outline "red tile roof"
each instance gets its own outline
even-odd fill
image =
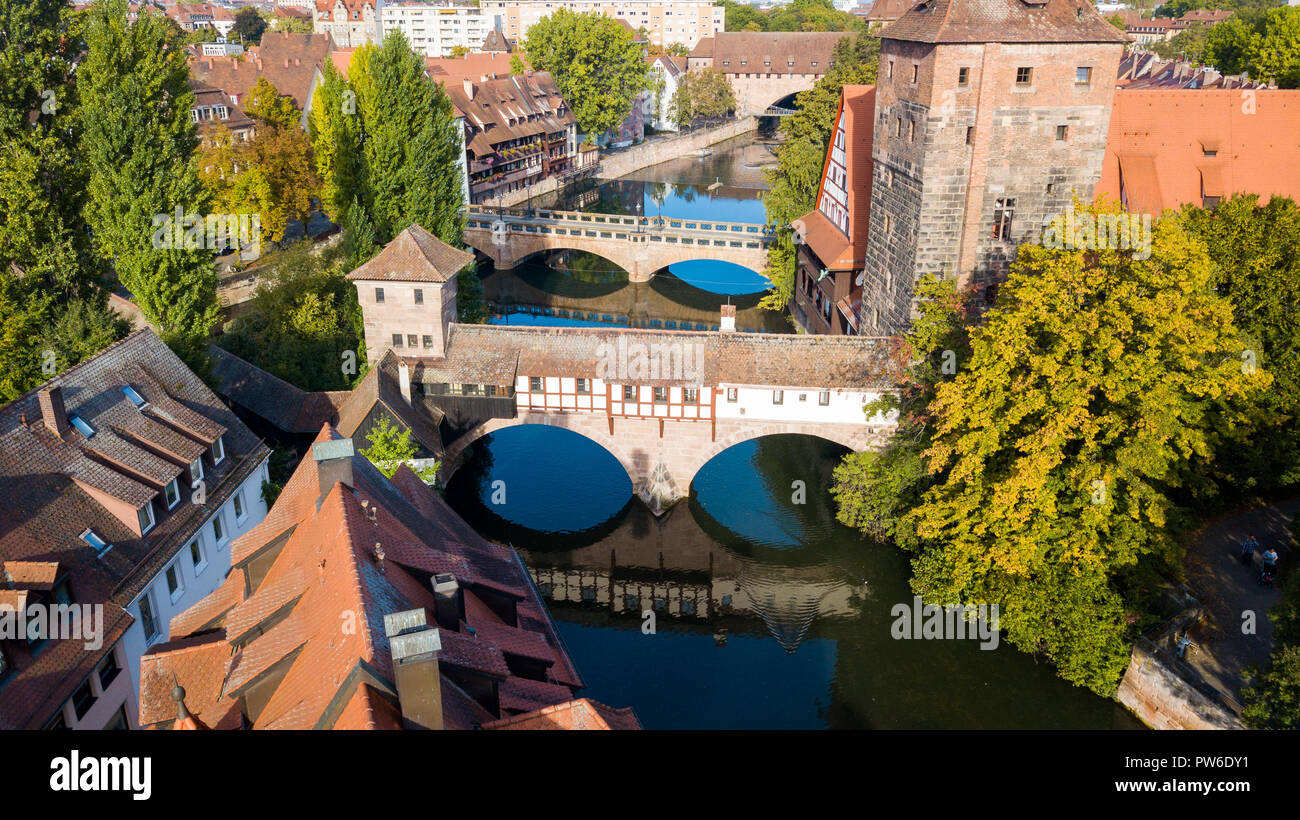
[[[474,260],[473,254],[453,247],[417,224],[412,224],[401,232],[374,257],[347,275],[348,280],[390,280],[439,283],[445,283]]]
[[[1204,196],[1226,197],[1239,193],[1257,193],[1265,200],[1275,195],[1300,200],[1300,139],[1300,91],[1264,89],[1252,90],[1120,89],[1115,96],[1101,178],[1095,193],[1126,203],[1130,211],[1157,215],[1166,209],[1176,209],[1187,203],[1202,206]]]
[[[834,133],[824,163],[816,208],[802,218],[804,240],[829,270],[857,270],[864,265],[873,169],[872,153],[875,113],[875,85],[847,85],[842,88],[842,97],[836,119],[837,133],[840,121],[844,120],[847,204],[849,231],[845,233],[822,212],[827,203],[827,178],[835,151]]]
[[[416,609],[437,610],[429,580],[431,572],[452,568],[465,596],[465,615],[457,630],[439,629],[444,720],[448,728],[468,728],[522,712],[569,701],[581,683],[516,552],[482,539],[405,466],[389,481],[360,455],[336,455],[347,460],[352,472],[351,483],[332,483],[313,453],[308,455],[290,478],[265,522],[232,544],[232,580],[203,602],[201,616],[185,614],[172,621],[173,643],[151,652],[143,667],[160,682],[172,674],[189,694],[188,707],[206,723],[208,714],[220,714],[249,684],[266,682],[271,690],[262,710],[250,720],[252,728],[399,728],[401,721],[384,615]],[[175,707],[161,683],[142,690],[141,715],[162,720],[174,719]],[[477,701],[456,683],[465,675],[499,686],[499,698]],[[545,671],[545,681],[523,678],[511,671],[510,657],[531,661]],[[265,572],[249,596],[243,594],[254,555]],[[207,647],[200,668],[188,658],[189,640]],[[318,447],[344,441],[327,425],[316,439]],[[502,601],[512,601],[517,614],[515,625],[502,620]],[[214,616],[220,631],[186,638],[185,629],[211,628]],[[491,608],[481,600],[487,594],[496,602]]]
[[[583,698],[547,707],[487,724],[482,728],[509,730],[637,730],[641,728],[632,708],[614,709],[587,698]]]

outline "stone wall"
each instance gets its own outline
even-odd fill
[[[926,44],[883,40],[875,138],[873,145],[874,172],[862,320],[864,333],[895,333],[907,328],[916,282],[925,275],[950,276],[982,293],[1003,277],[1020,244],[1037,239],[1044,223],[1069,208],[1075,195],[1089,203],[1101,171],[1114,88],[1105,78],[1114,77],[1120,54],[1120,44]],[[994,236],[994,226],[999,199],[1013,202],[1008,234]],[[1028,68],[1030,82],[1017,83],[1017,71]],[[1090,69],[1088,82],[1077,82],[1080,67]]]
[[[1172,650],[1176,638],[1202,619],[1205,612],[1192,600],[1190,606],[1181,612],[1164,627],[1150,637],[1144,636],[1135,643],[1130,662],[1115,698],[1152,729],[1243,729],[1238,711],[1223,693],[1212,687],[1191,665],[1176,657]]]
[[[572,430],[600,444],[624,466],[632,482],[634,491],[656,515],[688,495],[694,475],[712,458],[737,443],[771,434],[809,434],[838,443],[856,451],[881,448],[893,433],[893,426],[799,422],[718,420],[716,425],[706,421],[663,420],[650,418],[614,418],[611,432],[610,417],[601,412],[525,412],[514,418],[492,419],[471,430],[446,447],[441,476],[445,486],[459,466],[466,448],[482,436],[503,428],[525,424],[542,424]]]

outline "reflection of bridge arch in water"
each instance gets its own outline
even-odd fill
[[[537,256],[514,270],[494,272],[483,277],[484,299],[495,314],[524,313],[565,317],[616,325],[700,330],[717,328],[721,306],[729,301],[737,308],[737,328],[744,331],[788,332],[788,325],[781,315],[757,308],[762,293],[724,295],[698,288],[668,272],[658,274],[648,283],[623,280],[588,281],[544,265]]]

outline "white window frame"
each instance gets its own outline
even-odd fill
[[[185,589],[184,577],[181,568],[181,563],[178,558],[164,569],[164,580],[168,587],[170,600],[173,604],[184,595]],[[172,577],[168,574],[174,572],[175,578],[175,589],[172,588]]]
[[[145,534],[152,530],[156,525],[156,518],[153,511],[151,500],[137,510],[138,521],[141,525],[141,535]],[[139,517],[141,513],[147,513],[148,522],[147,525],[143,521],[139,521]]]
[[[178,478],[174,478],[164,487],[164,501],[168,510],[174,509],[180,502],[180,495]],[[169,500],[169,494],[174,495],[174,500]]]
[[[87,528],[80,536],[81,539],[97,551],[97,557],[101,557],[105,554],[112,548],[112,544],[106,541],[91,529]]]
[[[156,606],[152,597],[152,589],[148,588],[137,602],[136,606],[140,614],[140,622],[146,642],[146,646],[150,646],[158,640],[162,634],[161,624]],[[149,635],[149,627],[150,619],[145,617],[144,609],[147,605],[153,616],[152,620],[155,631],[153,635]]]
[[[201,481],[204,477],[204,473],[202,461],[201,455],[189,464],[189,472],[191,484],[195,481]]]
[[[229,540],[229,534],[224,524],[223,515],[224,508],[218,510],[211,520],[213,530],[214,540],[218,547],[224,546]]]
[[[202,539],[196,535],[188,544],[188,550],[190,555],[191,563],[196,578],[207,568],[208,564],[206,553],[203,548]],[[196,561],[194,552],[198,552],[198,557]]]
[[[220,435],[213,443],[212,448],[212,453],[214,466],[218,465],[224,461],[226,457],[224,445],[224,435]]]
[[[242,495],[242,488],[238,488],[232,495],[232,509],[235,514],[236,523],[242,523],[247,517],[248,512],[246,504]]]

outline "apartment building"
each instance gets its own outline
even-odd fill
[[[469,198],[471,203],[480,203],[500,194],[523,189],[545,178],[576,170],[579,152],[575,117],[548,73],[529,71],[522,75],[511,75],[474,80],[467,77],[445,80],[445,87],[453,105],[465,116]]]
[[[382,0],[316,0],[312,31],[316,34],[330,34],[338,48],[356,48],[368,43],[382,41],[380,15],[375,2],[382,4]]]
[[[0,628],[0,729],[129,729],[138,725],[139,658],[166,637],[169,620],[218,588],[228,574],[232,541],[257,526],[268,513],[261,492],[270,451],[150,329],[137,332],[0,408],[0,617],[6,609],[30,616],[23,632]],[[85,617],[77,636],[32,628],[32,618],[71,610],[102,613],[97,639],[87,639]]]
[[[481,49],[489,33],[493,31],[493,16],[473,5],[460,5],[450,2],[438,3],[416,2],[384,2],[380,10],[381,32],[384,37],[393,31],[402,31],[414,51],[432,57],[451,57],[457,47],[476,52]]]
[[[634,30],[644,28],[650,43],[663,48],[673,45],[682,45],[691,48],[702,38],[711,37],[724,30],[724,9],[709,0],[481,0],[480,9],[493,17],[493,26],[514,42],[519,42],[533,24],[560,8],[580,13],[598,13],[621,20]]]

